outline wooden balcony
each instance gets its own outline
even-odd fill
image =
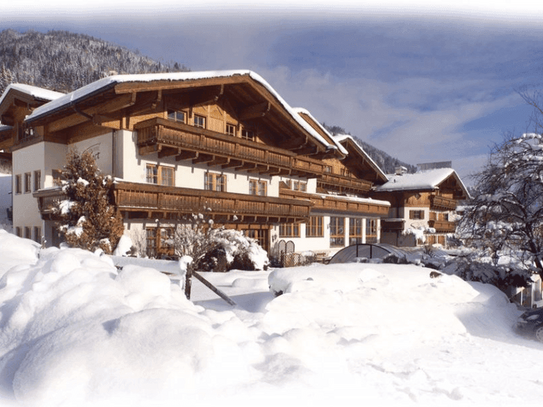
[[[454,233],[456,230],[456,224],[453,222],[447,221],[429,220],[429,225],[430,227],[435,229],[437,233]]]
[[[280,196],[286,198],[305,199],[310,200],[312,204],[311,213],[313,216],[317,212],[345,215],[354,215],[361,216],[366,215],[383,217],[388,215],[390,204],[387,202],[375,200],[361,200],[356,198],[338,197],[331,195],[304,193],[305,192],[294,191],[284,188],[280,188]]]
[[[405,220],[401,219],[392,219],[382,218],[381,221],[381,228],[386,231],[400,231],[404,230]]]
[[[317,178],[323,174],[326,166],[319,160],[298,156],[290,151],[216,132],[160,118],[154,118],[138,123],[134,127],[137,132],[137,144],[140,155],[146,155],[158,152],[159,157],[175,156],[177,160],[191,160],[195,163],[206,163],[210,166],[220,166],[224,168],[233,168],[261,174],[282,175],[295,175],[307,178]]]
[[[127,213],[129,217],[161,218],[173,218],[188,214],[201,214],[208,215],[220,223],[252,223],[259,224],[293,222],[304,222],[308,220],[312,203],[307,200],[302,201],[293,199],[287,199],[220,192],[146,184],[121,182],[114,185],[115,203],[123,213]]]
[[[51,188],[43,189],[33,193],[33,196],[37,199],[38,203],[38,208],[40,212],[42,219],[60,219],[55,209],[58,208],[58,203],[66,198],[66,197],[62,191],[61,187]]]
[[[329,173],[325,173],[319,178],[317,182],[317,186],[325,190],[342,192],[365,193],[369,192],[373,184],[369,181],[361,179],[347,177]]]
[[[442,196],[433,195],[430,197],[431,201],[431,209],[448,210],[455,210],[457,206],[457,201],[454,199],[442,197]]]

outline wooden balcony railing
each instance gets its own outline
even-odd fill
[[[273,174],[291,174],[309,178],[319,177],[325,170],[325,166],[321,161],[305,157],[300,157],[289,151],[236,137],[180,123],[170,121],[160,118],[154,118],[139,123],[134,126],[137,131],[137,143],[141,156],[156,152],[163,155],[175,155],[180,159],[191,158],[213,165],[221,165],[225,167],[241,167],[246,164],[254,164],[253,172]],[[195,154],[185,154],[191,152]]]
[[[440,196],[434,195],[430,197],[431,201],[431,208],[434,209],[451,210],[455,210],[457,206],[457,202],[455,199],[447,198]]]
[[[437,233],[454,233],[456,230],[456,224],[453,222],[447,221],[429,220],[429,225],[430,227],[435,229]]]
[[[352,191],[358,193],[366,193],[370,190],[372,186],[372,182],[360,179],[347,177],[329,173],[325,173],[317,180],[317,186],[322,188],[326,190],[338,191]]]
[[[253,223],[303,222],[308,220],[312,204],[308,200],[303,201],[292,199],[287,199],[221,192],[162,186],[158,185],[121,182],[114,185],[115,203],[122,212],[131,212],[150,213],[159,212],[174,215],[201,213],[223,221],[232,221],[248,219]]]
[[[249,222],[257,224],[292,222],[308,222],[312,203],[308,200],[302,200],[278,198],[219,192],[138,183],[120,182],[114,185],[114,191],[115,203],[121,212],[128,214],[133,217],[161,217],[173,218],[187,214],[196,214],[201,213],[222,222]],[[60,187],[41,190],[33,194],[38,200],[38,206],[43,219],[56,219],[58,216],[55,210],[58,206],[58,201],[66,199]]]
[[[349,214],[364,215],[379,216],[383,217],[388,215],[390,205],[388,202],[375,200],[362,200],[355,198],[342,198],[329,195],[307,193],[280,188],[280,197],[303,199],[307,199],[311,201],[312,205],[312,215],[316,211],[343,214],[347,215]]]

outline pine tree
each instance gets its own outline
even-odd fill
[[[112,191],[113,181],[111,177],[102,175],[91,153],[87,152],[80,154],[73,149],[68,155],[66,168],[63,173],[63,191],[66,196],[66,200],[60,202],[58,208],[61,219],[59,230],[69,246],[81,248],[92,251],[100,249],[109,254],[113,251],[123,233],[124,228],[120,214],[114,204]]]

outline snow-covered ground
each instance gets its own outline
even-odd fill
[[[201,273],[237,302],[233,308],[195,280],[193,284],[193,303],[184,298],[181,288],[162,273],[130,264],[118,272],[109,258],[74,249],[41,249],[34,243],[0,230],[0,339],[0,405],[64,406],[99,405],[163,406],[196,405],[289,405],[372,406],[395,405],[508,406],[539,405],[543,399],[542,355],[543,344],[517,336],[512,328],[520,311],[492,286],[465,282],[454,276],[429,277],[430,270],[412,265],[369,264],[323,265],[259,272]],[[274,291],[284,292],[277,298],[269,290],[270,283]]]

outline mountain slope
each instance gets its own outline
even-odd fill
[[[69,92],[86,85],[112,73],[145,73],[183,71],[189,70],[178,63],[161,63],[117,45],[83,34],[76,34],[64,31],[52,31],[45,33],[30,31],[23,33],[8,29],[0,32],[0,93],[12,82],[29,84],[63,92]]]

